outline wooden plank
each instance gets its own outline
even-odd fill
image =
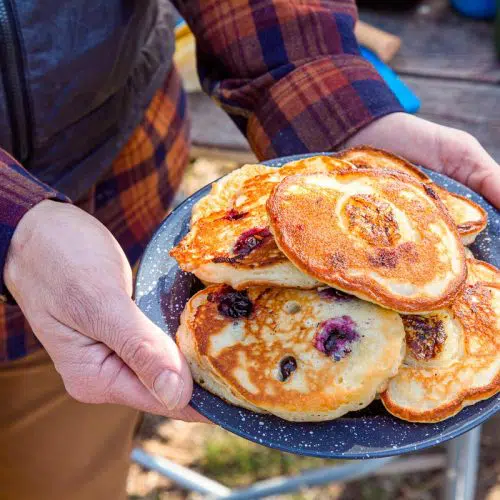
[[[450,7],[449,0],[427,0],[411,11],[376,11],[365,9],[360,10],[360,19],[382,29],[401,37],[402,41],[401,49],[390,64],[401,75],[415,75],[499,83],[500,79],[500,62],[496,59],[494,49],[494,27],[492,22],[474,20],[461,16]]]
[[[192,121],[191,137],[193,146],[204,148],[213,148],[225,151],[248,151],[249,147],[245,137],[239,131],[227,114],[223,111],[204,93],[190,93],[188,96],[188,104],[191,115]]]
[[[464,130],[475,136],[495,159],[500,163],[500,86],[496,85],[484,84],[456,81],[440,81],[432,79],[415,77],[408,77],[404,79],[420,98],[422,102],[421,110],[418,115],[431,121]]]

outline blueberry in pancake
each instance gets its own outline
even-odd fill
[[[193,273],[204,282],[213,283],[225,283],[239,289],[257,285],[267,285],[288,287],[311,288],[318,286],[317,280],[306,275],[297,269],[278,248],[270,231],[265,205],[272,190],[286,176],[300,172],[328,172],[355,168],[351,165],[333,157],[317,156],[289,163],[278,169],[259,165],[247,165],[223,178],[214,185],[210,194],[204,198],[194,207],[190,231],[177,247],[172,250],[171,254],[177,261],[182,269]]]
[[[321,421],[336,418],[350,411],[366,407],[387,385],[389,379],[396,374],[404,356],[404,328],[400,316],[396,313],[334,290],[308,290],[255,287],[240,292],[222,284],[202,290],[192,297],[186,306],[176,338],[177,344],[189,363],[194,379],[206,389],[230,403],[261,413],[269,413],[291,421]]]
[[[493,396],[500,390],[500,272],[491,265],[469,258],[467,262],[469,270],[467,283],[450,307],[427,316],[403,316],[407,348],[404,362],[397,375],[390,381],[387,389],[381,396],[382,402],[390,413],[402,419],[415,422],[437,422],[453,416],[464,407]]]

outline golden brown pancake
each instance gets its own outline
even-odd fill
[[[433,183],[432,187],[435,191],[443,203],[450,214],[456,226],[464,244],[465,245],[470,245],[474,242],[476,238],[487,226],[488,218],[486,211],[480,206],[471,200],[465,197],[448,191]]]
[[[493,265],[483,261],[475,259],[474,257],[467,257],[468,267],[468,274],[469,280],[475,282],[477,281],[495,284],[500,284],[500,271]]]
[[[273,188],[286,176],[296,172],[335,171],[355,168],[349,164],[332,157],[316,156],[287,164],[279,169],[257,165],[248,165],[228,175],[212,187],[212,192],[194,207],[190,232],[171,253],[183,270],[193,273],[203,281],[214,283],[225,283],[237,288],[259,285],[268,285],[305,288],[313,288],[319,285],[317,281],[302,273],[290,263],[278,248],[269,230],[269,224],[265,204]]]
[[[270,225],[278,246],[294,265],[310,277],[361,298],[400,312],[415,313],[436,310],[451,302],[466,279],[464,247],[448,214],[438,199],[428,195],[425,185],[401,173],[375,169],[361,169],[332,173],[299,174],[285,178],[274,190],[267,203]]]
[[[474,258],[474,254],[473,253],[468,246],[464,248],[466,257],[468,259]]]
[[[176,339],[190,366],[194,379],[205,388],[230,403],[261,413],[270,413],[291,421],[318,421],[336,418],[350,411],[364,408],[386,387],[388,379],[396,374],[404,353],[404,328],[398,314],[331,289],[309,291],[281,288],[252,288],[244,292],[237,292],[226,286],[214,286],[199,292],[187,304]]]
[[[465,287],[449,308],[429,316],[408,316],[405,321],[407,352],[404,363],[381,397],[383,403],[390,413],[402,419],[415,422],[437,422],[453,416],[464,407],[490,397],[500,390],[500,271],[485,263],[468,258],[469,273]]]
[[[396,170],[416,178],[425,184],[434,182],[421,170],[406,160],[396,155],[381,149],[374,148],[367,146],[358,146],[340,152],[335,156],[345,161],[348,161],[359,168],[376,168],[388,170]]]
[[[232,199],[234,195],[245,181],[253,177],[268,173],[272,173],[275,169],[264,165],[256,164],[249,164],[237,169],[212,184],[210,193],[195,204],[192,211],[191,220],[192,225],[198,220],[213,214],[221,212],[227,212]]]
[[[465,245],[472,244],[476,237],[487,226],[487,214],[483,208],[467,198],[450,192],[434,183],[426,174],[405,159],[383,150],[364,146],[360,146],[340,152],[337,157],[343,160],[348,161],[358,167],[365,168],[377,168],[400,171],[418,179],[432,188],[439,197],[449,212]]]

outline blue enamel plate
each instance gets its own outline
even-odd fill
[[[376,401],[362,411],[354,412],[336,420],[319,423],[292,423],[273,416],[257,414],[228,404],[195,384],[191,406],[215,423],[238,435],[263,445],[292,453],[329,458],[360,459],[397,455],[426,448],[454,438],[487,420],[500,409],[500,395],[465,408],[455,416],[437,424],[418,424],[402,421],[387,413],[380,402]],[[179,324],[180,315],[187,301],[201,286],[195,277],[180,270],[175,260],[169,256],[169,252],[189,230],[191,211],[194,204],[209,192],[211,186],[206,186],[188,199],[167,217],[155,233],[145,252],[139,269],[135,291],[136,301],[142,311],[170,336],[174,336]],[[477,239],[471,249],[476,257],[500,268],[500,211],[494,208],[478,195],[462,185],[440,174],[424,170],[436,183],[455,193],[468,197],[486,209],[489,217],[488,227]],[[284,164],[310,155],[285,157],[265,163],[270,166],[279,167]]]

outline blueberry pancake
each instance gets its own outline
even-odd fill
[[[195,204],[192,210],[191,221],[192,225],[200,219],[215,213],[224,212],[228,211],[232,199],[243,183],[250,178],[265,174],[275,172],[274,168],[258,164],[247,164],[220,179],[212,184],[210,193]]]
[[[304,288],[315,288],[319,283],[314,279],[304,274],[291,264],[278,248],[270,231],[265,205],[271,191],[286,176],[299,172],[334,171],[354,168],[352,165],[332,157],[318,156],[287,164],[279,169],[257,165],[247,165],[223,178],[214,185],[210,194],[198,202],[194,209],[190,232],[171,253],[183,270],[194,273],[202,281],[212,283],[226,283],[238,289],[258,285],[267,285]]]
[[[261,413],[270,413],[291,421],[320,421],[334,419],[350,411],[366,407],[387,385],[389,378],[395,375],[404,355],[404,330],[402,321],[398,314],[331,289],[311,290],[254,287],[244,291],[236,291],[227,286],[218,285],[202,290],[190,299],[182,316],[176,339],[190,366],[194,379],[206,389],[232,404]]]
[[[299,174],[287,177],[275,188],[267,203],[270,226],[278,247],[302,272],[319,281],[385,307],[404,313],[428,312],[438,309],[451,302],[465,281],[466,271],[464,248],[454,225],[439,199],[422,183],[398,172],[374,169],[361,169],[334,173]]]
[[[383,404],[390,413],[402,419],[415,422],[437,422],[453,416],[466,406],[490,397],[500,390],[500,272],[488,264],[468,258],[469,273],[465,287],[449,308],[432,315],[403,317],[406,334],[407,351],[404,362],[398,373],[390,382],[386,391],[381,396]]]
[[[432,187],[448,210],[456,226],[464,244],[472,244],[476,237],[487,225],[487,214],[483,208],[467,198],[450,192],[438,186],[423,172],[415,166],[404,159],[386,151],[365,146],[361,146],[344,151],[336,156],[343,160],[348,161],[358,167],[365,168],[377,168],[400,171],[412,176]]]

